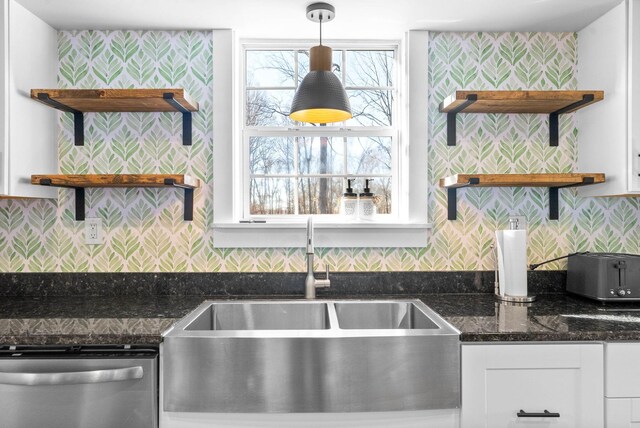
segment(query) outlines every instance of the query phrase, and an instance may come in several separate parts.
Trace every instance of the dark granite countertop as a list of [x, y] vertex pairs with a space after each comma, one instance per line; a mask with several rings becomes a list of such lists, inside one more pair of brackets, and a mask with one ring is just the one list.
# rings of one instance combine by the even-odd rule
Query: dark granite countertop
[[[0, 302], [0, 345], [139, 344], [159, 344], [162, 332], [199, 305], [207, 296], [155, 296], [133, 297], [122, 296], [80, 297], [59, 296], [55, 297], [4, 297]], [[567, 341], [640, 340], [640, 304], [604, 304], [562, 294], [539, 295], [538, 300], [528, 307], [500, 303], [489, 293], [427, 294], [394, 296], [398, 298], [419, 298], [461, 331], [461, 340], [468, 342], [493, 341]], [[211, 299], [246, 299], [301, 298], [301, 296], [260, 296], [228, 297], [216, 296]], [[388, 295], [352, 296], [358, 299], [385, 299], [395, 297]]]

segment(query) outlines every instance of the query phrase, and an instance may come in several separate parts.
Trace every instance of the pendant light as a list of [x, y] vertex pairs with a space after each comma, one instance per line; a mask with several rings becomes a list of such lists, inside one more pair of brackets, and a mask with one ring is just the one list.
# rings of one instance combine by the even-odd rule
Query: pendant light
[[300, 84], [294, 96], [291, 107], [290, 118], [296, 121], [323, 124], [327, 123], [344, 121], [352, 117], [349, 99], [339, 79], [332, 71], [332, 48], [322, 45], [322, 21], [331, 21], [335, 16], [335, 10], [332, 5], [325, 3], [315, 3], [307, 7], [307, 18], [314, 22], [319, 22], [320, 28], [320, 38], [319, 45], [310, 48], [310, 56], [309, 71]]

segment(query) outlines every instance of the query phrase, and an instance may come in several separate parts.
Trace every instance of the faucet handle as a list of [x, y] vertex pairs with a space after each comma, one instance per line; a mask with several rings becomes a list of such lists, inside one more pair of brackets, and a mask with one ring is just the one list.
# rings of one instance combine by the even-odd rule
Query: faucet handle
[[315, 287], [318, 288], [323, 288], [330, 287], [329, 270], [329, 264], [325, 266], [326, 275], [325, 279], [315, 280]]

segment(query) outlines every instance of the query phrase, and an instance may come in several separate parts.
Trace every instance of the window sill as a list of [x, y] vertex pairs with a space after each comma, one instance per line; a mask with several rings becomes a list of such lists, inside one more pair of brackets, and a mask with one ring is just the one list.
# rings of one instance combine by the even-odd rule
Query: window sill
[[[315, 247], [341, 248], [346, 247], [423, 247], [427, 246], [428, 232], [432, 225], [428, 223], [393, 223], [369, 222], [327, 223], [316, 222], [314, 226]], [[306, 222], [271, 222], [269, 223], [215, 223], [213, 227], [214, 231], [214, 248], [255, 248], [304, 247], [306, 239]]]

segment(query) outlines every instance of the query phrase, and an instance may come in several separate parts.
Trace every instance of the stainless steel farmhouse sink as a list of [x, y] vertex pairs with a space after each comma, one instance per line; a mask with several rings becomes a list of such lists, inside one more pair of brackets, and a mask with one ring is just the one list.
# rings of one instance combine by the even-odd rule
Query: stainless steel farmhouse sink
[[419, 300], [357, 301], [353, 300], [331, 301], [319, 300], [255, 301], [207, 301], [164, 333], [162, 349], [163, 409], [170, 412], [266, 413], [277, 412], [349, 412], [416, 410], [460, 407], [460, 361], [459, 332]]

